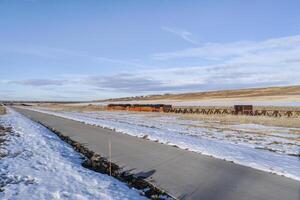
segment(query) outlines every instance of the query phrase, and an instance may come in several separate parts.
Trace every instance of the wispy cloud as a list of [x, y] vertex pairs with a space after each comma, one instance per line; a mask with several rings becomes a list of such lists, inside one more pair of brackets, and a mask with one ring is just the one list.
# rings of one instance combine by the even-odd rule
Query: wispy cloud
[[130, 95], [135, 94], [163, 93], [168, 92], [189, 92], [213, 90], [253, 87], [260, 87], [286, 85], [293, 85], [300, 84], [300, 82], [297, 77], [300, 77], [300, 72], [296, 66], [288, 66], [283, 69], [279, 65], [278, 67], [268, 66], [259, 66], [259, 70], [251, 65], [229, 65], [225, 64], [223, 65], [190, 67], [178, 68], [173, 68], [158, 70], [151, 70], [143, 71], [127, 74], [116, 74], [112, 76], [93, 76], [85, 77], [81, 82], [92, 86], [100, 90], [106, 90], [126, 93]]
[[68, 49], [58, 48], [54, 47], [38, 46], [9, 46], [4, 48], [0, 48], [0, 55], [13, 54], [21, 55], [30, 56], [52, 60], [64, 60], [68, 61], [70, 58], [75, 59], [85, 60], [86, 61], [96, 63], [111, 63], [126, 66], [142, 67], [146, 67], [145, 65], [129, 60], [121, 60], [123, 59], [105, 57], [100, 55], [94, 55], [88, 52], [79, 51]]
[[82, 80], [82, 83], [90, 85], [102, 90], [109, 90], [119, 92], [125, 92], [129, 93], [134, 92], [139, 92], [158, 91], [161, 86], [162, 86], [162, 82], [159, 80], [157, 80], [150, 76], [143, 76], [142, 74], [138, 73], [139, 74], [119, 73], [121, 74], [116, 74], [112, 76], [91, 76], [87, 77]]
[[69, 90], [79, 90], [86, 91], [85, 96], [90, 99], [91, 96], [96, 99], [95, 92], [106, 92], [119, 94], [126, 94], [130, 96], [140, 94], [166, 93], [181, 92], [191, 92], [212, 90], [231, 89], [254, 87], [279, 86], [282, 85], [295, 85], [300, 84], [300, 71], [298, 66], [288, 66], [284, 67], [278, 66], [266, 66], [262, 65], [257, 67], [252, 67], [252, 65], [226, 64], [221, 65], [188, 67], [138, 71], [134, 73], [121, 73], [108, 76], [98, 75], [85, 76], [73, 78], [71, 77], [65, 80], [49, 79], [12, 81], [8, 83], [18, 84], [25, 87], [29, 86], [38, 88], [51, 87], [50, 89], [53, 94], [58, 93], [64, 93]]
[[222, 61], [226, 59], [245, 57], [250, 55], [259, 56], [267, 53], [270, 54], [272, 53], [277, 54], [279, 53], [284, 54], [289, 54], [290, 51], [294, 55], [293, 51], [300, 51], [300, 34], [295, 36], [286, 37], [270, 39], [258, 42], [252, 41], [244, 41], [228, 43], [208, 43], [204, 44], [200, 47], [194, 48], [190, 48], [178, 51], [170, 52], [158, 53], [153, 55], [153, 58], [157, 60], [165, 60], [187, 58], [195, 58], [211, 60], [218, 60]]
[[58, 94], [67, 89], [72, 89], [88, 91], [86, 95], [95, 97], [95, 92], [101, 92], [119, 95], [124, 94], [131, 95], [142, 94], [174, 92], [188, 92], [255, 87], [275, 86], [284, 85], [300, 85], [300, 35], [290, 37], [276, 38], [258, 42], [237, 42], [224, 44], [218, 43], [208, 43], [201, 47], [168, 53], [157, 54], [156, 59], [168, 60], [195, 57], [200, 59], [213, 59], [217, 62], [213, 64], [193, 66], [171, 67], [163, 69], [154, 68], [147, 70], [140, 70], [132, 72], [122, 73], [117, 73], [110, 75], [76, 75], [65, 76], [61, 79], [57, 78], [49, 79], [32, 79], [15, 81], [5, 80], [0, 80], [0, 84], [15, 84], [39, 88], [43, 89], [50, 86], [54, 94], [56, 90]]
[[174, 68], [154, 70], [140, 71], [133, 73], [122, 73], [109, 76], [98, 75], [88, 76], [84, 76], [80, 78], [73, 79], [71, 78], [66, 81], [56, 83], [57, 80], [32, 81], [32, 80], [17, 82], [20, 84], [26, 83], [25, 86], [29, 85], [39, 87], [42, 85], [50, 85], [60, 87], [64, 87], [68, 84], [63, 84], [66, 82], [72, 83], [73, 87], [81, 88], [86, 87], [93, 88], [97, 90], [126, 93], [131, 95], [136, 94], [172, 92], [183, 92], [198, 91], [240, 88], [251, 87], [259, 87], [285, 85], [293, 85], [300, 84], [299, 76], [300, 78], [300, 71], [298, 70], [298, 66], [287, 66], [283, 68], [280, 66], [264, 66], [252, 67], [251, 64], [247, 65], [231, 64], [221, 64], [223, 65], [189, 67], [179, 68]]
[[66, 84], [70, 82], [71, 81], [66, 80], [62, 80], [48, 79], [27, 79], [27, 80], [9, 81], [6, 82], [12, 84], [17, 84], [27, 86], [35, 86], [39, 87], [48, 86], [61, 86]]
[[193, 38], [193, 34], [185, 30], [177, 29], [164, 26], [160, 28], [164, 31], [166, 31], [180, 37], [182, 39], [190, 43], [194, 44], [198, 44], [198, 42]]

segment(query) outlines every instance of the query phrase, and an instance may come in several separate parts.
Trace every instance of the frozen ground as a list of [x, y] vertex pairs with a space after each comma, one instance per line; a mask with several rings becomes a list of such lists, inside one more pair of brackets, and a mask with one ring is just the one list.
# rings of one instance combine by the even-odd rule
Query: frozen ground
[[4, 191], [0, 193], [0, 199], [12, 199], [16, 200], [35, 199], [39, 200], [42, 199], [73, 199], [88, 200], [111, 199], [145, 199], [136, 191], [129, 188], [123, 183], [109, 176], [86, 169], [81, 166], [82, 157], [68, 145], [62, 141], [53, 133], [47, 129], [10, 109], [7, 115], [0, 117], [0, 125], [6, 127], [12, 127], [12, 131], [5, 136], [5, 145], [1, 146], [0, 151], [8, 156], [0, 158], [0, 187], [4, 185]]
[[300, 145], [300, 129], [293, 128], [273, 127], [251, 124], [236, 124], [226, 125], [216, 121], [201, 121], [183, 120], [174, 115], [164, 115], [153, 113], [105, 112], [107, 111], [97, 112], [80, 113], [74, 112], [58, 112], [43, 110], [38, 111], [63, 117], [95, 125], [112, 129], [122, 133], [140, 137], [146, 137], [151, 140], [171, 145], [175, 145], [183, 149], [186, 149], [230, 161], [262, 170], [271, 172], [298, 180], [300, 180], [300, 161], [299, 157]]

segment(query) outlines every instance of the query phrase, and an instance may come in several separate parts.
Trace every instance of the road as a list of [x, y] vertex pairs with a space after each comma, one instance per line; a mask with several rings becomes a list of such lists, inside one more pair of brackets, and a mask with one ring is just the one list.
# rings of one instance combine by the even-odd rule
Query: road
[[178, 199], [230, 200], [234, 199], [239, 200], [300, 200], [300, 182], [295, 180], [254, 169], [236, 164], [174, 147], [143, 139], [115, 132], [114, 131], [51, 115], [29, 110], [18, 108], [14, 109], [35, 121], [40, 122], [54, 129], [80, 143], [84, 144], [91, 150], [98, 153], [103, 156], [108, 157], [108, 141], [110, 140], [112, 144], [112, 161], [127, 170], [133, 170], [130, 172], [143, 176], [148, 180], [174, 197]]

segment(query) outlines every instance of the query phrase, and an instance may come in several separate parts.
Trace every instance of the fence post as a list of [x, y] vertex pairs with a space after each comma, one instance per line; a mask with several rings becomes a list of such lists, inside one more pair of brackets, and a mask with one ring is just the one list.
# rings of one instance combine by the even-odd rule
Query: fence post
[[111, 141], [109, 138], [109, 171], [110, 177], [112, 175], [111, 166], [112, 159], [111, 158]]

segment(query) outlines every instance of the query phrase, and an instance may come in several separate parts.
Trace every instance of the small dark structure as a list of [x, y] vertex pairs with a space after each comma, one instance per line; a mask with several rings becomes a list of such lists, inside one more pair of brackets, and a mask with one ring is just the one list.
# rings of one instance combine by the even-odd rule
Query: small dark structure
[[253, 113], [253, 105], [234, 105], [234, 112], [237, 116], [239, 114], [246, 115], [252, 115]]
[[147, 112], [167, 112], [171, 110], [172, 109], [172, 105], [160, 104], [110, 104], [108, 105], [107, 106], [107, 110], [125, 110], [130, 111]]

